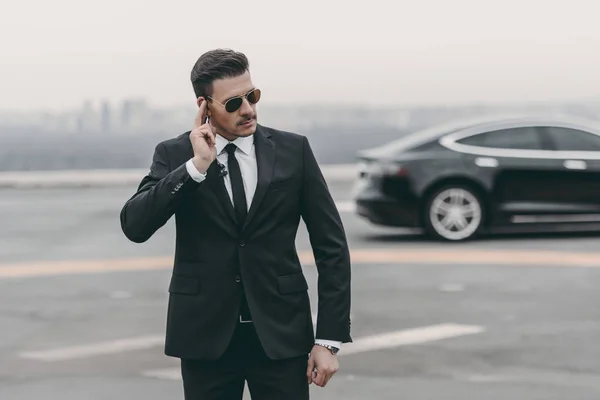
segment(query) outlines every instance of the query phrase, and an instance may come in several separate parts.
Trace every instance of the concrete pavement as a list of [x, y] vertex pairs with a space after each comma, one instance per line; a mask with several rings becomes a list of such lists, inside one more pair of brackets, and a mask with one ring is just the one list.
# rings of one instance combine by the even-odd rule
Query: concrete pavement
[[[600, 270], [599, 237], [590, 234], [501, 237], [457, 245], [430, 242], [407, 231], [376, 228], [355, 217], [347, 205], [349, 186], [335, 183], [332, 187], [343, 216], [353, 254], [353, 335], [357, 343], [345, 346], [340, 357], [341, 369], [326, 389], [311, 387], [313, 399], [503, 399], [591, 399], [600, 396], [600, 360], [596, 342], [600, 335], [599, 300]], [[118, 210], [133, 188], [0, 190], [0, 324], [0, 399], [11, 399], [167, 399], [182, 398], [177, 361], [166, 357], [162, 352], [169, 271], [167, 263], [173, 252], [173, 227], [170, 223], [148, 242], [140, 245], [127, 242], [118, 225]], [[298, 238], [298, 248], [302, 252], [314, 310], [316, 306], [316, 270], [311, 262], [308, 236], [302, 226]]]
[[[148, 169], [91, 169], [87, 170], [61, 170], [39, 171], [10, 171], [0, 172], [0, 188], [74, 188], [97, 187], [116, 187], [136, 185], [148, 173]], [[353, 180], [357, 173], [357, 164], [333, 164], [321, 166], [322, 174], [330, 181], [338, 181], [347, 182]]]

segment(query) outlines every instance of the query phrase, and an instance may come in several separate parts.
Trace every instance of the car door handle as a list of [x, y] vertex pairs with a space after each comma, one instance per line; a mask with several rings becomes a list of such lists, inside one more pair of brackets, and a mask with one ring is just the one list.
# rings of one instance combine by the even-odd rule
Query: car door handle
[[480, 167], [483, 167], [494, 168], [498, 166], [498, 162], [497, 159], [488, 157], [477, 157], [475, 160], [475, 164]]
[[579, 160], [565, 160], [563, 163], [564, 167], [568, 169], [579, 170], [583, 170], [587, 168], [587, 165], [585, 161]]

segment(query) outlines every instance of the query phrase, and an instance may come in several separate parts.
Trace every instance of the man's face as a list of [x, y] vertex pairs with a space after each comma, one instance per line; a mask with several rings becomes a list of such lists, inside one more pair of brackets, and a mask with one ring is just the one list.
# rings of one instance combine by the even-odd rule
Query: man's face
[[236, 110], [232, 112], [228, 112], [224, 105], [230, 99], [242, 96], [255, 89], [252, 83], [250, 73], [247, 72], [237, 77], [214, 80], [212, 87], [213, 91], [210, 97], [214, 100], [208, 102], [208, 106], [211, 123], [216, 128], [218, 133], [230, 140], [240, 137], [249, 136], [255, 133], [257, 121], [256, 104], [251, 104], [246, 97], [242, 97], [242, 102], [240, 107]]

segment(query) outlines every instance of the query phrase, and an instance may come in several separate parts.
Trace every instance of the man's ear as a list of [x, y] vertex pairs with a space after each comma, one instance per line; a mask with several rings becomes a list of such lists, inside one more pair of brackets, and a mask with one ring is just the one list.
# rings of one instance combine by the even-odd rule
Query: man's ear
[[211, 107], [210, 108], [211, 102], [207, 100], [206, 99], [207, 104], [206, 102], [206, 115], [208, 116], [212, 116], [212, 112]]

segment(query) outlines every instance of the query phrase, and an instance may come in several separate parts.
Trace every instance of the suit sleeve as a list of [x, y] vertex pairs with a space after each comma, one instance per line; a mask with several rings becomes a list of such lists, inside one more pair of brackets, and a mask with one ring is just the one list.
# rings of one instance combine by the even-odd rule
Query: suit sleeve
[[307, 138], [303, 138], [303, 183], [301, 205], [301, 214], [307, 228], [318, 272], [318, 311], [316, 333], [316, 337], [323, 340], [330, 340], [344, 343], [352, 342], [350, 334], [351, 280], [351, 264], [349, 250], [345, 233], [341, 218], [309, 143]]
[[170, 168], [167, 152], [163, 142], [156, 146], [149, 173], [142, 179], [135, 194], [126, 202], [121, 211], [120, 216], [121, 228], [127, 238], [133, 242], [140, 243], [147, 241], [154, 233], [168, 221], [175, 212], [178, 205], [188, 192], [192, 191], [201, 184], [190, 176], [185, 163], [172, 170]]

